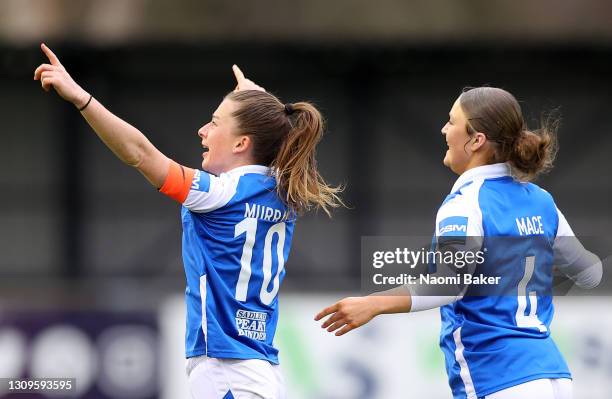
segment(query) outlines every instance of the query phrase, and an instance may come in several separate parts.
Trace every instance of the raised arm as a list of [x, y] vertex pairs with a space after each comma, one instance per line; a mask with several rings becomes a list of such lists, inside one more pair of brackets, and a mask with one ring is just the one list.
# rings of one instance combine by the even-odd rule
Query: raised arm
[[168, 173], [170, 160], [163, 154], [136, 128], [113, 114], [74, 81], [60, 62], [58, 58], [45, 44], [41, 44], [41, 48], [50, 62], [41, 65], [34, 71], [34, 80], [40, 80], [42, 88], [48, 92], [52, 87], [63, 99], [72, 103], [80, 110], [82, 115], [98, 136], [119, 159], [126, 164], [134, 167], [140, 171], [152, 185], [158, 188], [162, 186]]

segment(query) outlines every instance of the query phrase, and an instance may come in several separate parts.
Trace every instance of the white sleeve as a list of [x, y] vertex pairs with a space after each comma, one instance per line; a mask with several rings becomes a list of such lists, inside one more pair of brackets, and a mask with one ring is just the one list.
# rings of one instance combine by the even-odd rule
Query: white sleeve
[[565, 275], [574, 281], [578, 287], [588, 289], [596, 287], [601, 281], [603, 273], [603, 269], [600, 257], [585, 249], [573, 232], [566, 219], [559, 209], [557, 209], [559, 219], [557, 233], [553, 246], [554, 254], [554, 265]]
[[482, 225], [482, 215], [478, 203], [477, 194], [471, 190], [464, 195], [455, 197], [447, 201], [438, 211], [436, 218], [436, 238], [447, 237], [482, 237], [484, 233]]
[[[479, 183], [475, 182], [473, 186], [467, 187], [463, 193], [452, 198], [444, 203], [437, 213], [435, 230], [437, 251], [474, 252], [481, 250], [484, 232], [482, 225], [482, 216], [478, 202]], [[468, 287], [456, 287], [449, 291], [450, 286], [442, 289], [438, 286], [407, 285], [412, 299], [411, 312], [427, 310], [447, 305], [461, 299]], [[436, 270], [432, 273], [438, 276], [454, 276], [461, 272], [470, 274], [474, 273], [476, 265], [472, 263], [462, 265], [452, 264], [436, 264]]]
[[[482, 182], [475, 182], [465, 189], [462, 195], [458, 195], [446, 202], [439, 210], [436, 217], [436, 241], [437, 245], [436, 250], [443, 251], [449, 250], [453, 251], [466, 253], [479, 251], [482, 247], [484, 232], [482, 220], [482, 214], [478, 200], [478, 195]], [[446, 266], [452, 268], [451, 275], [457, 272], [468, 273], [473, 274], [476, 266], [475, 263], [460, 263], [456, 261], [454, 264], [446, 264]]]
[[411, 304], [410, 312], [415, 312], [428, 310], [444, 306], [454, 302], [461, 298], [457, 296], [443, 296], [415, 295], [411, 289], [411, 287], [407, 287], [410, 291], [412, 306]]
[[240, 176], [233, 176], [224, 173], [219, 176], [212, 175], [207, 172], [196, 170], [190, 190], [183, 204], [187, 208], [192, 211], [198, 213], [210, 212], [227, 204], [235, 194]]
[[193, 212], [203, 213], [212, 211], [226, 205], [235, 194], [240, 176], [236, 175], [223, 174], [216, 176], [204, 171], [192, 169], [171, 161], [165, 181], [159, 191], [163, 194], [175, 200]]

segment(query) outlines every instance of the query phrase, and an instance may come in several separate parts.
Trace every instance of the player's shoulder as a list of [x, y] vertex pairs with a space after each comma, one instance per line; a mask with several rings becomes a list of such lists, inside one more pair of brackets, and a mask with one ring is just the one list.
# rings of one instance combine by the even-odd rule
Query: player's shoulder
[[270, 207], [275, 207], [282, 202], [277, 194], [275, 177], [268, 173], [265, 173], [267, 169], [257, 168], [245, 168], [236, 172], [224, 173], [217, 177], [217, 191], [221, 193], [222, 200], [224, 208], [245, 203], [250, 202]]
[[474, 211], [479, 207], [478, 202], [478, 195], [483, 182], [483, 179], [476, 179], [461, 186], [449, 194], [444, 201], [437, 214], [445, 215], [444, 214], [468, 213]]
[[481, 234], [482, 215], [480, 209], [478, 201], [478, 194], [482, 183], [482, 179], [476, 179], [465, 184], [455, 190], [448, 195], [436, 215], [436, 235], [441, 236], [449, 235], [456, 236], [459, 234], [476, 236]]
[[208, 213], [223, 207], [230, 203], [232, 199], [236, 194], [241, 175], [232, 173], [222, 173], [219, 175], [215, 175], [203, 170], [195, 170], [189, 193], [183, 204], [187, 208], [198, 213]]
[[216, 175], [204, 170], [195, 169], [192, 182], [190, 189], [195, 191], [209, 193], [222, 190], [231, 189], [232, 186], [236, 186], [241, 175], [237, 175], [225, 173], [221, 173], [220, 175]]
[[269, 174], [255, 173], [244, 173], [240, 174], [236, 174], [226, 178], [231, 180], [231, 184], [235, 187], [234, 192], [234, 196], [237, 201], [245, 198], [250, 198], [256, 196], [267, 196], [273, 199], [277, 197], [276, 192], [276, 181], [275, 177]]
[[490, 199], [501, 198], [505, 200], [509, 198], [519, 198], [524, 196], [528, 196], [530, 201], [547, 201], [554, 202], [552, 195], [547, 191], [538, 185], [532, 182], [521, 181], [512, 176], [504, 176], [496, 178], [485, 179], [480, 187], [479, 198], [481, 202], [486, 202]]
[[[542, 215], [547, 215], [548, 220], [554, 220], [555, 224], [558, 223], [560, 218], [564, 220], [564, 218], [559, 216], [560, 212], [554, 199], [551, 193], [539, 186], [533, 183], [528, 183], [530, 188], [533, 193], [533, 197], [532, 206], [540, 211]], [[557, 229], [555, 227], [555, 232]]]
[[526, 183], [525, 183], [530, 189], [532, 191], [538, 195], [543, 199], [550, 201], [554, 203], [554, 199], [551, 193], [537, 184], [530, 182]]

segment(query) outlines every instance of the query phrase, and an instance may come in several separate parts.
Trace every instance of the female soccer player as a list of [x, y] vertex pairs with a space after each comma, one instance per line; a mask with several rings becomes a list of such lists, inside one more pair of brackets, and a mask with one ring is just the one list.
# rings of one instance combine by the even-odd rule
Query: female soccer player
[[284, 397], [284, 388], [278, 365], [277, 349], [272, 345], [278, 317], [278, 290], [285, 274], [284, 265], [289, 254], [296, 216], [310, 208], [321, 208], [326, 212], [342, 203], [338, 196], [340, 189], [326, 184], [317, 170], [314, 151], [321, 138], [323, 126], [321, 115], [313, 105], [303, 102], [284, 104], [248, 79], [234, 66], [238, 88], [225, 97], [208, 122], [198, 132], [202, 147], [209, 150], [203, 154], [202, 170], [194, 170], [172, 161], [151, 144], [141, 132], [113, 114], [74, 81], [51, 50], [43, 44], [42, 49], [51, 63], [39, 65], [33, 76], [46, 91], [52, 88], [64, 99], [74, 104], [104, 143], [125, 163], [136, 168], [161, 192], [182, 204], [183, 258], [187, 282], [186, 295], [187, 316], [186, 337], [187, 368], [192, 396], [197, 399], [258, 398], [275, 399]]
[[[449, 145], [443, 163], [459, 176], [438, 212], [436, 219], [435, 247], [472, 251], [486, 248], [482, 262], [469, 272], [485, 276], [501, 276], [495, 292], [485, 295], [473, 286], [459, 287], [456, 295], [432, 295], [431, 287], [406, 285], [385, 291], [384, 295], [346, 298], [321, 311], [315, 320], [331, 315], [321, 326], [341, 335], [368, 322], [375, 316], [386, 313], [414, 312], [440, 307], [442, 323], [440, 344], [446, 359], [445, 364], [454, 398], [520, 399], [570, 399], [572, 394], [571, 375], [563, 358], [550, 336], [550, 324], [554, 313], [551, 298], [553, 264], [580, 287], [591, 288], [598, 284], [602, 275], [602, 265], [597, 256], [585, 250], [575, 237], [563, 214], [558, 210], [550, 194], [528, 181], [551, 167], [555, 148], [555, 124], [546, 123], [537, 131], [527, 130], [519, 104], [511, 94], [499, 88], [480, 87], [463, 92], [451, 107], [449, 120], [441, 131]], [[453, 276], [459, 269], [436, 264], [438, 270], [429, 270], [434, 274], [450, 270]]]

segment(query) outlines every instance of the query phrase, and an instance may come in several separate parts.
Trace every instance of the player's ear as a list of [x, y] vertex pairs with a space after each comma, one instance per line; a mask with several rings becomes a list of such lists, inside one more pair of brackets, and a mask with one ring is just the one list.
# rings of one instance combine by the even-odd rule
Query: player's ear
[[476, 132], [473, 136], [471, 140], [471, 147], [472, 151], [475, 151], [481, 148], [485, 145], [488, 140], [485, 134], [480, 132]]
[[250, 136], [246, 135], [240, 135], [236, 140], [233, 147], [232, 152], [236, 154], [243, 153], [247, 151], [251, 148], [252, 144], [252, 142]]

